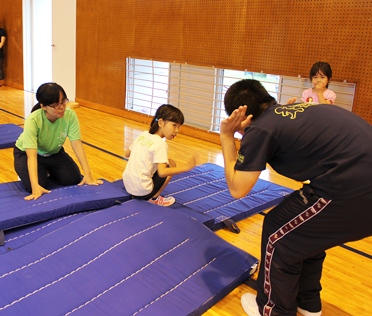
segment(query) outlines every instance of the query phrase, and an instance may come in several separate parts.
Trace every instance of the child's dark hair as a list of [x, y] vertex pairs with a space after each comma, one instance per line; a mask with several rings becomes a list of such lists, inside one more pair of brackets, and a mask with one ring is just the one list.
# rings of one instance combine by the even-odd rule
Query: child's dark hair
[[66, 93], [62, 87], [56, 83], [43, 83], [37, 90], [36, 94], [36, 98], [38, 102], [32, 109], [31, 112], [41, 108], [41, 103], [44, 107], [45, 106], [55, 103], [59, 103], [60, 99], [60, 94], [61, 92], [63, 96], [63, 100], [67, 99], [67, 97]]
[[[332, 76], [332, 70], [330, 65], [326, 62], [316, 62], [312, 67], [310, 71], [310, 81], [311, 81], [313, 77], [321, 71], [328, 79], [328, 83], [331, 80]], [[327, 82], [326, 88], [328, 88], [328, 84]]]
[[158, 120], [161, 119], [164, 121], [170, 121], [178, 124], [183, 125], [184, 121], [184, 116], [181, 110], [170, 104], [163, 104], [158, 108], [152, 121], [151, 122], [149, 132], [151, 134], [155, 134], [158, 130], [159, 129]]
[[257, 119], [267, 107], [272, 104], [276, 104], [275, 98], [271, 96], [259, 81], [251, 79], [244, 79], [237, 82], [230, 86], [225, 95], [224, 100], [225, 109], [226, 113], [230, 116], [232, 112], [242, 106], [247, 105], [246, 116], [253, 114], [253, 119]]

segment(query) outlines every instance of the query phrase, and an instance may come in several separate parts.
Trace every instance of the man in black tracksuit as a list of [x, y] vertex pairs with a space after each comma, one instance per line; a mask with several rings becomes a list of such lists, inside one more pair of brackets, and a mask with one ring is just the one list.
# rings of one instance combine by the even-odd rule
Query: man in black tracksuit
[[[261, 261], [258, 279], [257, 299], [253, 294], [243, 294], [242, 301], [243, 309], [251, 315], [276, 315], [295, 316], [297, 311], [304, 315], [321, 315], [320, 282], [323, 262], [325, 258], [325, 250], [343, 243], [360, 239], [372, 235], [372, 184], [372, 126], [358, 116], [335, 105], [306, 103], [287, 105], [279, 105], [258, 81], [246, 79], [235, 83], [227, 91], [224, 102], [226, 111], [230, 116], [221, 123], [221, 141], [224, 158], [226, 179], [231, 195], [237, 198], [243, 197], [249, 192], [268, 163], [278, 173], [298, 181], [306, 182], [302, 189], [294, 192], [268, 213], [264, 220], [261, 244]], [[238, 153], [235, 147], [234, 134], [237, 130], [243, 134], [241, 145]]]

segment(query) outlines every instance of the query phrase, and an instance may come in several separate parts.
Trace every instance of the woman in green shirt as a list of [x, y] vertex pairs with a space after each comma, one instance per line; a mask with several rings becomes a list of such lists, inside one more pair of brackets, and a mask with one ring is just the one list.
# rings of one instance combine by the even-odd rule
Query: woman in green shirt
[[[14, 149], [14, 162], [15, 170], [21, 180], [24, 188], [32, 194], [24, 198], [27, 200], [38, 199], [42, 194], [51, 192], [47, 189], [49, 177], [62, 185], [66, 186], [77, 184], [81, 185], [85, 184], [94, 185], [102, 184], [102, 180], [93, 180], [89, 165], [82, 145], [78, 118], [74, 111], [66, 108], [68, 100], [64, 89], [59, 85], [55, 83], [45, 83], [39, 87], [36, 93], [36, 98], [38, 102], [33, 108], [30, 114], [25, 121], [24, 130], [16, 142]], [[84, 172], [84, 176], [81, 175], [79, 168], [72, 158], [64, 151], [63, 145], [68, 136], [73, 150]]]

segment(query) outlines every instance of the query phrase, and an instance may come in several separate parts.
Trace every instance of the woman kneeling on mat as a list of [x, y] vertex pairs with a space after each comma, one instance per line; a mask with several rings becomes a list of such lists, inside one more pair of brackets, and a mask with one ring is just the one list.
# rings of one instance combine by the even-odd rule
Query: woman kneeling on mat
[[[24, 130], [16, 142], [14, 149], [14, 162], [15, 170], [21, 180], [23, 187], [32, 194], [24, 198], [27, 200], [35, 200], [45, 193], [50, 192], [47, 188], [49, 178], [54, 180], [61, 185], [65, 186], [79, 184], [99, 185], [103, 183], [102, 180], [97, 180], [93, 179], [81, 140], [79, 122], [77, 116], [74, 111], [66, 108], [68, 101], [65, 91], [61, 86], [55, 83], [45, 83], [40, 86], [36, 93], [36, 98], [38, 102], [33, 108], [30, 114], [25, 121]], [[73, 150], [84, 172], [84, 176], [81, 175], [79, 168], [72, 158], [65, 152], [63, 145], [68, 136]]]

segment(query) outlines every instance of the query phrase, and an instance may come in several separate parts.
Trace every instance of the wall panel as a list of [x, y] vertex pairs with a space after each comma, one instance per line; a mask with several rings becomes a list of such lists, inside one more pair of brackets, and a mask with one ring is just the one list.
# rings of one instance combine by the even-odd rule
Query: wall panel
[[184, 21], [183, 15], [184, 7], [184, 0], [142, 0], [136, 1], [135, 20], [135, 36], [134, 51], [131, 57], [138, 57], [163, 61], [179, 61], [182, 57], [183, 47]]
[[247, 63], [245, 67], [254, 71], [262, 71], [268, 73], [307, 77], [312, 64], [317, 61], [328, 61], [332, 67], [334, 80], [354, 82], [358, 84], [358, 93], [353, 111], [364, 117], [367, 121], [372, 122], [372, 112], [369, 106], [364, 105], [372, 103], [371, 83], [370, 83], [372, 51], [371, 36], [372, 32], [371, 26], [372, 1], [344, 1], [298, 0], [296, 1], [257, 1], [255, 6], [250, 6], [247, 10], [250, 18], [247, 22], [247, 30], [254, 30], [251, 34], [251, 45], [247, 45], [245, 50]]
[[[372, 124], [372, 50], [371, 29], [372, 1], [350, 0], [157, 0], [77, 0], [77, 86], [76, 97], [82, 103], [103, 105], [107, 108], [123, 109], [125, 92], [125, 57], [133, 57], [167, 61], [254, 71], [262, 71], [268, 73], [307, 77], [312, 64], [317, 61], [328, 61], [333, 69], [335, 81], [347, 81], [357, 83], [357, 95], [353, 110]], [[0, 16], [9, 34], [6, 68], [9, 85], [23, 85], [22, 48], [22, 0], [0, 0], [1, 11]]]
[[[356, 0], [280, 0], [145, 0], [112, 0], [108, 2], [122, 3], [122, 8], [114, 13], [124, 25], [118, 27], [125, 34], [132, 32], [134, 42], [128, 41], [122, 45], [122, 51], [127, 56], [165, 61], [229, 68], [295, 76], [307, 77], [311, 66], [316, 61], [328, 61], [333, 69], [335, 81], [357, 82], [357, 95], [353, 110], [372, 124], [372, 84], [369, 79], [371, 72], [372, 49], [370, 21], [372, 14], [372, 2]], [[89, 101], [117, 107], [123, 99], [104, 102], [103, 91], [99, 95], [92, 93], [95, 98], [80, 94], [79, 98]], [[110, 91], [113, 97], [117, 94], [109, 81], [102, 82], [98, 79], [91, 82], [91, 89]], [[99, 11], [102, 19], [108, 19], [111, 15], [106, 8], [102, 11], [94, 1], [90, 12]], [[91, 24], [87, 7], [80, 15], [81, 26]], [[85, 58], [92, 54], [91, 63], [93, 67], [102, 61], [93, 52], [81, 54]], [[131, 10], [131, 17], [135, 22], [127, 24], [124, 9]], [[77, 76], [92, 77], [91, 69], [87, 69]], [[106, 46], [114, 45], [116, 33], [112, 33]], [[89, 46], [89, 38], [84, 37], [86, 44], [77, 47], [82, 52], [85, 45]], [[84, 4], [88, 7], [93, 2], [86, 0], [78, 0], [78, 3]], [[109, 66], [102, 62], [101, 67]]]
[[4, 51], [5, 57], [4, 62], [5, 84], [16, 88], [23, 89], [23, 39], [22, 6], [22, 0], [0, 0], [0, 27], [6, 30], [7, 38], [4, 47]]
[[229, 68], [232, 64], [236, 68], [245, 68], [245, 56], [244, 51], [247, 44], [248, 44], [249, 32], [246, 28], [247, 18], [247, 0], [232, 0], [228, 1], [224, 0], [189, 0], [184, 2], [184, 27], [183, 40], [184, 44], [183, 57], [183, 61], [197, 65], [213, 66], [223, 68]]
[[125, 58], [133, 52], [133, 46], [135, 34], [134, 24], [135, 22], [135, 1], [127, 0], [123, 1], [113, 0], [99, 1], [101, 0], [86, 1], [77, 0], [77, 28], [76, 95], [77, 99], [81, 99], [114, 107], [124, 109], [125, 87]]

